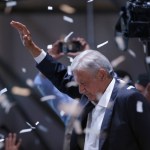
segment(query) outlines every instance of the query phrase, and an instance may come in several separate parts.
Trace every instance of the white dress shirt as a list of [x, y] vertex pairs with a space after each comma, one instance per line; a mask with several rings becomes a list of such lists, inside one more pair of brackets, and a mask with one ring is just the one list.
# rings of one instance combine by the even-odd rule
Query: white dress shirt
[[95, 107], [92, 111], [92, 112], [89, 113], [88, 118], [86, 129], [85, 132], [86, 130], [85, 142], [84, 146], [84, 150], [99, 150], [99, 137], [102, 123], [105, 113], [107, 107], [113, 90], [115, 82], [115, 79], [113, 79], [109, 85], [104, 93], [99, 100], [98, 104]]
[[42, 49], [41, 48], [42, 51], [39, 56], [35, 57], [34, 56], [35, 61], [39, 64], [46, 56], [46, 52]]

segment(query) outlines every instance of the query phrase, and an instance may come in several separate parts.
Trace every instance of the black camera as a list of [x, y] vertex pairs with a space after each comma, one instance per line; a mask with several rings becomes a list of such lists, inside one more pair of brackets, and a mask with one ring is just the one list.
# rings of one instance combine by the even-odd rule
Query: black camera
[[59, 48], [60, 52], [66, 53], [71, 52], [77, 52], [83, 50], [81, 49], [82, 47], [80, 43], [81, 42], [75, 41], [70, 41], [68, 42], [60, 42], [59, 44]]
[[[129, 0], [126, 4], [126, 6], [122, 8], [121, 13], [121, 15], [118, 24], [120, 23], [120, 29], [123, 34], [123, 36], [128, 37], [133, 37], [146, 38], [150, 38], [150, 0]], [[119, 28], [119, 25], [118, 26]]]

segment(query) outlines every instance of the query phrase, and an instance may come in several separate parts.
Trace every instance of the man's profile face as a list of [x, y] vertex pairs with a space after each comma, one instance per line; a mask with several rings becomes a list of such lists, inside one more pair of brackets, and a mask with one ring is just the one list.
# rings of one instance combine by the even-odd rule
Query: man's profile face
[[77, 83], [79, 87], [79, 91], [80, 93], [85, 95], [87, 96], [89, 100], [94, 101], [98, 100], [97, 99], [97, 97], [100, 93], [101, 95], [101, 84], [99, 80], [96, 75], [95, 73], [95, 75], [89, 72], [90, 71], [85, 71], [81, 70], [83, 71], [79, 70], [81, 71], [75, 71], [74, 74], [75, 80]]

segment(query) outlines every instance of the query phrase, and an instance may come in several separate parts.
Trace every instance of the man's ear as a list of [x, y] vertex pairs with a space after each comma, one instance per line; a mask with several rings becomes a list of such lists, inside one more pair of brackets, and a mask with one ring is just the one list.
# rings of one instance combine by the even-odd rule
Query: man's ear
[[107, 74], [106, 70], [102, 68], [100, 70], [99, 68], [97, 75], [98, 79], [103, 80], [106, 78]]

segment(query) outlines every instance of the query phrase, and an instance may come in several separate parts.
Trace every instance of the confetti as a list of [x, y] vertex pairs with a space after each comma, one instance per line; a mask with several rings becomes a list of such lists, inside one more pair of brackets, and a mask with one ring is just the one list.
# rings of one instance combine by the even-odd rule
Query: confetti
[[82, 107], [80, 106], [78, 101], [75, 101], [71, 103], [64, 103], [66, 104], [63, 103], [59, 105], [59, 110], [62, 111], [62, 110], [67, 114], [73, 116], [78, 116], [82, 110]]
[[142, 113], [143, 111], [143, 103], [141, 101], [137, 101], [137, 105], [136, 106], [137, 112]]
[[24, 96], [28, 96], [32, 93], [31, 92], [28, 88], [25, 88], [14, 86], [11, 90], [12, 93], [16, 95]]
[[73, 81], [72, 81], [68, 83], [67, 82], [66, 87], [68, 87], [68, 88], [73, 86], [74, 87], [78, 86], [77, 82]]
[[25, 73], [26, 73], [26, 68], [22, 68], [22, 72]]
[[17, 5], [17, 2], [15, 1], [8, 1], [10, 2], [6, 2], [6, 7], [12, 7]]
[[66, 115], [65, 114], [65, 113], [62, 109], [60, 112], [61, 117], [62, 116]]
[[128, 50], [129, 54], [135, 58], [136, 56], [135, 52], [133, 50], [129, 49]]
[[0, 139], [0, 142], [3, 142], [4, 140], [5, 139]]
[[39, 123], [39, 121], [38, 121], [35, 123], [36, 127]]
[[149, 64], [150, 64], [150, 56], [146, 57], [146, 63]]
[[74, 22], [73, 19], [67, 16], [63, 16], [63, 20], [69, 22], [69, 23], [73, 23]]
[[82, 129], [81, 124], [79, 120], [75, 120], [73, 124], [75, 131], [77, 134], [81, 134], [82, 133]]
[[52, 100], [56, 99], [56, 96], [54, 95], [47, 95], [49, 96], [45, 96], [41, 98], [41, 100], [42, 102], [50, 100]]
[[28, 126], [32, 129], [35, 129], [35, 127], [33, 127], [30, 123], [26, 122]]
[[128, 90], [135, 88], [134, 86], [131, 86], [127, 87], [127, 91]]
[[120, 56], [118, 57], [112, 61], [111, 62], [112, 66], [115, 68], [116, 67], [124, 61], [125, 61], [125, 56]]
[[108, 42], [107, 40], [106, 42], [105, 42], [101, 44], [97, 45], [97, 48], [99, 48], [109, 43]]
[[93, 0], [89, 0], [87, 1], [88, 3], [93, 2]]
[[34, 85], [34, 83], [32, 79], [28, 79], [27, 78], [26, 83], [29, 87], [33, 87]]
[[68, 55], [69, 62], [72, 63], [74, 59], [72, 58], [74, 57], [69, 57]]
[[47, 49], [52, 49], [52, 44], [48, 44], [50, 45], [47, 45]]
[[71, 66], [67, 66], [67, 69], [68, 75], [72, 75]]
[[23, 129], [18, 133], [24, 133], [31, 132], [33, 130], [30, 128], [28, 129]]
[[64, 42], [67, 42], [69, 38], [73, 33], [74, 32], [70, 32], [64, 39]]
[[53, 10], [53, 7], [52, 6], [48, 6], [48, 10]]
[[1, 95], [6, 92], [7, 92], [7, 88], [5, 88], [0, 91], [0, 95]]

